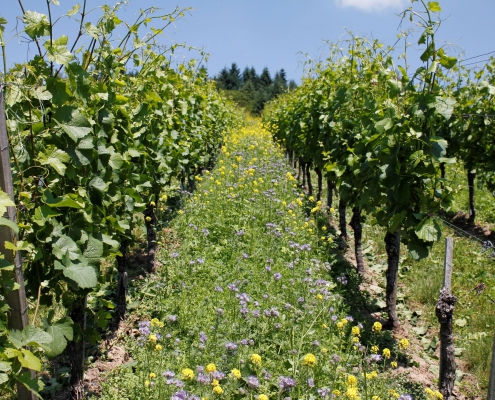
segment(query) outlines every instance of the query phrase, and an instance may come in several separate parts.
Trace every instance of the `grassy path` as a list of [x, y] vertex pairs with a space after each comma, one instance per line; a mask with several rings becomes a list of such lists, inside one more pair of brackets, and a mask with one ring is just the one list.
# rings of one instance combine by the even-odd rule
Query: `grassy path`
[[[349, 399], [407, 399], [413, 388], [393, 370], [407, 362], [407, 341], [391, 341], [390, 335], [381, 331], [380, 325], [353, 319], [345, 300], [346, 286], [353, 276], [338, 256], [328, 222], [328, 212], [315, 200], [304, 195], [295, 184], [295, 180], [280, 151], [261, 127], [255, 123], [226, 137], [216, 168], [197, 178], [197, 191], [187, 195], [182, 208], [167, 229], [167, 241], [172, 235], [176, 240], [163, 247], [159, 277], [145, 280], [137, 289], [142, 299], [136, 313], [139, 323], [137, 336], [127, 338], [125, 344], [133, 362], [109, 375], [105, 382], [101, 399], [111, 399], [288, 399], [338, 398]], [[414, 398], [434, 398], [434, 393], [426, 394], [421, 388]]]

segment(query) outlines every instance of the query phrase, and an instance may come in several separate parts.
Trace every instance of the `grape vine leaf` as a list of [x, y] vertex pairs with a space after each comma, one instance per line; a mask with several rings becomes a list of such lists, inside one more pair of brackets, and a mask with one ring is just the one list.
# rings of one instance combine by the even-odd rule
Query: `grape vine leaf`
[[39, 160], [41, 165], [49, 165], [53, 167], [59, 175], [64, 176], [67, 168], [65, 164], [70, 161], [70, 156], [63, 150], [52, 147], [46, 154], [42, 152], [39, 153]]
[[418, 238], [426, 242], [435, 242], [439, 240], [442, 234], [441, 227], [435, 219], [426, 217], [416, 228], [415, 232]]
[[68, 36], [64, 35], [59, 38], [50, 42], [50, 41], [45, 42], [44, 46], [47, 51], [46, 55], [48, 60], [62, 65], [67, 65], [73, 58], [72, 53], [68, 50], [67, 46], [68, 42]]
[[50, 34], [50, 24], [48, 19], [46, 15], [33, 11], [28, 11], [25, 12], [23, 19], [26, 34], [32, 39], [40, 37], [47, 36]]
[[63, 352], [67, 345], [67, 340], [73, 340], [73, 322], [70, 317], [66, 317], [59, 320], [52, 324], [45, 318], [43, 319], [43, 323], [46, 333], [51, 336], [51, 341], [43, 346], [45, 352], [48, 357], [55, 357]]

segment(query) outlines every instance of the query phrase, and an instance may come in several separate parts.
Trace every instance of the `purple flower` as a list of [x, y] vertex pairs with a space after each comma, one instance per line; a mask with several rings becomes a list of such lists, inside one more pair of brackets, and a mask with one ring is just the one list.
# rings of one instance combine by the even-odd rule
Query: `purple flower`
[[381, 362], [382, 358], [382, 356], [378, 354], [372, 354], [371, 357], [371, 361], [376, 362]]
[[202, 343], [206, 342], [208, 338], [206, 334], [204, 333], [206, 332], [201, 331], [199, 334], [199, 341]]
[[331, 392], [332, 391], [328, 388], [322, 388], [317, 390], [318, 394], [322, 397], [324, 397], [328, 396]]
[[244, 230], [240, 230], [236, 232], [237, 236], [241, 236], [245, 235], [245, 231]]
[[321, 343], [317, 340], [314, 340], [311, 344], [316, 347], [318, 347], [320, 344]]
[[246, 382], [249, 388], [255, 389], [259, 387], [259, 381], [257, 377], [255, 376], [248, 376], [248, 379], [247, 377]]
[[179, 255], [179, 253], [175, 252], [174, 251], [171, 255], [171, 258], [177, 258]]
[[271, 270], [271, 266], [267, 265], [268, 266], [265, 266], [266, 271], [270, 272]]
[[401, 395], [398, 399], [399, 400], [412, 400], [415, 398], [410, 394], [405, 394]]
[[214, 290], [218, 292], [223, 292], [223, 288], [220, 286], [216, 286]]
[[313, 378], [309, 378], [307, 382], [307, 383], [310, 388], [314, 388], [315, 385], [314, 380]]
[[274, 317], [279, 317], [280, 313], [279, 312], [276, 308], [272, 307], [270, 310], [271, 316]]
[[261, 310], [256, 309], [251, 312], [251, 313], [254, 318], [259, 318], [261, 314], [260, 311]]
[[173, 371], [167, 370], [162, 373], [162, 376], [168, 379], [171, 379], [175, 377], [175, 373]]
[[172, 322], [177, 322], [177, 316], [175, 315], [169, 315], [168, 318], [169, 321]]
[[209, 230], [205, 228], [206, 229], [202, 229], [202, 234], [203, 232], [204, 236], [208, 236], [210, 233], [210, 231]]
[[214, 371], [210, 374], [212, 379], [215, 379], [219, 381], [225, 378], [225, 374], [223, 372], [219, 371]]
[[297, 303], [303, 304], [305, 301], [304, 297], [299, 297], [297, 301], [299, 302]]
[[282, 275], [278, 272], [274, 274], [274, 278], [277, 282], [278, 281], [282, 278]]
[[197, 378], [197, 382], [200, 384], [206, 385], [210, 383], [210, 378], [206, 375], [202, 373], [199, 373]]
[[216, 308], [215, 310], [218, 316], [222, 316], [224, 314], [224, 310], [221, 308]]
[[248, 344], [248, 340], [246, 339], [241, 339], [239, 343], [244, 346], [247, 346]]
[[150, 328], [150, 321], [142, 321], [138, 323], [138, 328], [142, 336], [147, 336], [151, 333]]
[[353, 322], [354, 320], [354, 318], [353, 317], [348, 315], [349, 316], [344, 317], [350, 322]]
[[238, 346], [236, 346], [238, 345], [232, 342], [227, 342], [225, 345], [226, 350], [232, 352], [236, 350]]
[[296, 382], [293, 378], [289, 377], [280, 376], [279, 379], [279, 387], [281, 391], [289, 391], [294, 387], [296, 386]]
[[204, 258], [200, 258], [195, 261], [199, 264], [204, 264], [205, 260]]
[[233, 292], [238, 292], [239, 290], [235, 284], [233, 283], [232, 283], [228, 285], [228, 289]]
[[250, 258], [249, 257], [247, 253], [243, 253], [242, 256], [244, 259]]

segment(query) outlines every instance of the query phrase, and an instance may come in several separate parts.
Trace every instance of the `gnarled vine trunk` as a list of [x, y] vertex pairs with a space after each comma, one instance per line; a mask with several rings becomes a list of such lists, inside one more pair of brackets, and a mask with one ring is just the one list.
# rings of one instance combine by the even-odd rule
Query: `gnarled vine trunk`
[[144, 212], [146, 228], [147, 232], [147, 270], [151, 273], [155, 274], [157, 272], [156, 261], [156, 242], [157, 238], [156, 231], [157, 220], [155, 211], [155, 207], [149, 204]]
[[468, 178], [469, 198], [469, 216], [468, 223], [473, 224], [475, 220], [476, 214], [474, 198], [474, 184], [476, 176], [476, 172], [474, 170], [468, 169], [467, 180]]
[[399, 325], [396, 308], [397, 296], [397, 286], [399, 265], [400, 245], [400, 231], [398, 230], [393, 233], [387, 232], [385, 239], [386, 250], [388, 257], [388, 264], [386, 274], [386, 308], [388, 316], [388, 320], [384, 327], [391, 329], [396, 329]]
[[358, 207], [352, 207], [353, 214], [351, 219], [350, 224], [354, 232], [355, 252], [356, 263], [357, 271], [360, 275], [364, 275], [364, 262], [362, 252], [362, 234], [361, 213], [361, 209]]
[[307, 162], [309, 163], [306, 163], [306, 173], [308, 189], [308, 194], [310, 197], [313, 193], [313, 188], [311, 178], [311, 162]]
[[72, 400], [80, 400], [84, 398], [84, 387], [83, 383], [84, 373], [85, 347], [85, 343], [84, 332], [86, 328], [86, 314], [87, 296], [83, 296], [75, 300], [71, 308], [70, 316], [74, 323], [75, 331], [74, 340], [68, 341], [67, 348], [71, 367], [70, 374], [70, 381], [71, 391], [70, 395]]
[[317, 196], [317, 200], [320, 201], [322, 196], [322, 189], [323, 191], [322, 184], [322, 173], [320, 168], [319, 167], [315, 167], [315, 173], [317, 174], [318, 186]]
[[118, 273], [117, 284], [116, 302], [117, 316], [117, 326], [119, 322], [125, 320], [126, 316], [126, 295], [127, 291], [128, 265], [128, 241], [126, 238], [122, 238], [120, 246], [120, 250], [121, 255], [116, 256]]
[[345, 247], [347, 246], [347, 242], [348, 236], [347, 232], [346, 211], [347, 203], [341, 199], [339, 201], [339, 221], [340, 237], [342, 242], [342, 246]]

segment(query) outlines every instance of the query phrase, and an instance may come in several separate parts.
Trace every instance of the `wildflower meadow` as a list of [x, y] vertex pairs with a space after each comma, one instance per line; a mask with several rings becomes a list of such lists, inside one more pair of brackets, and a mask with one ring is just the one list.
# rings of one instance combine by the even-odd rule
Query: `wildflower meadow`
[[[182, 192], [181, 208], [167, 226], [168, 236], [172, 231], [176, 242], [161, 242], [159, 276], [139, 283], [144, 294], [137, 310], [136, 334], [126, 339], [126, 348], [132, 360], [109, 375], [104, 383], [102, 399], [272, 399], [413, 399], [407, 381], [397, 374], [397, 365], [407, 359], [409, 343], [405, 338], [394, 339], [383, 331], [380, 322], [355, 318], [351, 315], [342, 294], [354, 272], [344, 269], [334, 242], [334, 232], [329, 222], [334, 211], [304, 193], [297, 184], [295, 174], [270, 136], [257, 122], [252, 121], [245, 127], [226, 135], [215, 169], [196, 176], [196, 190], [192, 193]], [[421, 391], [414, 398], [442, 398], [438, 391]]]

